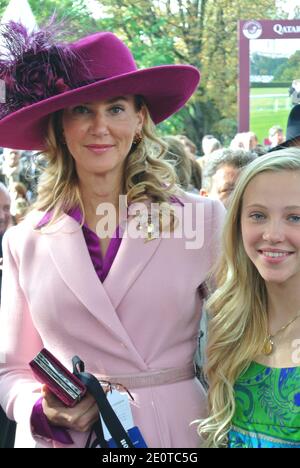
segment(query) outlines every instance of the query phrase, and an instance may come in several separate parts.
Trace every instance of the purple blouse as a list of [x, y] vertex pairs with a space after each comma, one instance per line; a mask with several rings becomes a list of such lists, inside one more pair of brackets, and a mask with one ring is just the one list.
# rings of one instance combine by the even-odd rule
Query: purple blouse
[[[97, 234], [88, 227], [85, 222], [82, 227], [82, 230], [89, 253], [94, 267], [100, 281], [103, 283], [108, 274], [122, 242], [122, 232], [118, 225], [115, 233], [110, 242], [104, 258], [103, 258]], [[43, 412], [42, 405], [42, 397], [35, 404], [31, 416], [31, 427], [34, 435], [40, 436], [49, 439], [68, 445], [74, 442], [66, 429], [51, 425]], [[82, 221], [82, 214], [80, 208], [75, 208], [67, 214], [80, 224]], [[46, 214], [38, 224], [37, 228], [40, 228], [50, 221], [52, 214], [51, 212]]]

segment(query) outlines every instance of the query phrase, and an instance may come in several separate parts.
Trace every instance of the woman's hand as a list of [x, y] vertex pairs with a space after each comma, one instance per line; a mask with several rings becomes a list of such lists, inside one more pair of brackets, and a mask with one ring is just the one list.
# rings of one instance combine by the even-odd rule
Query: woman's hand
[[90, 430], [92, 426], [98, 419], [100, 417], [98, 408], [94, 398], [88, 393], [74, 408], [68, 408], [50, 392], [46, 385], [43, 385], [42, 390], [43, 403], [42, 401], [43, 412], [51, 424], [81, 432], [85, 432]]

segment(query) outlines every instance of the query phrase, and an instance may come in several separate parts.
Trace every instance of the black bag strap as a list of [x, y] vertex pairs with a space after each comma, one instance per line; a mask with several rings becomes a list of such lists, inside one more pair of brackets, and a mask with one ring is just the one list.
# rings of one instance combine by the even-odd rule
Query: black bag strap
[[[78, 356], [74, 356], [72, 360], [73, 366], [73, 372], [87, 388], [88, 390], [95, 399], [104, 422], [116, 444], [117, 448], [134, 448], [133, 444], [110, 404], [102, 387], [96, 377], [89, 373], [84, 372], [84, 363]], [[86, 448], [93, 448], [99, 444], [102, 448], [107, 448], [108, 445], [104, 438], [100, 415], [99, 420], [94, 424], [86, 445]], [[90, 447], [93, 432], [96, 432], [96, 439]]]
[[[99, 421], [98, 421], [93, 425], [86, 443], [85, 448], [96, 448], [99, 446], [102, 448], [109, 448], [109, 446], [104, 437], [102, 425], [100, 418], [99, 417]], [[96, 437], [93, 442], [91, 442], [94, 432], [96, 435]]]

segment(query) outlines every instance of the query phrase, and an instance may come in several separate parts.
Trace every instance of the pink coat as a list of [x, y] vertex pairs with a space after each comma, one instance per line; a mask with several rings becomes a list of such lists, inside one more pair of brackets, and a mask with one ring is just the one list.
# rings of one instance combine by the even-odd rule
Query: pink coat
[[[81, 229], [71, 217], [64, 215], [50, 233], [42, 233], [32, 228], [43, 215], [34, 213], [19, 225], [10, 229], [4, 237], [4, 261], [1, 324], [0, 375], [0, 402], [9, 416], [18, 422], [17, 446], [62, 447], [57, 443], [32, 436], [29, 423], [33, 404], [39, 398], [40, 386], [31, 373], [28, 363], [44, 346], [71, 370], [71, 358], [77, 353], [85, 363], [87, 371], [97, 374], [136, 374], [161, 369], [181, 367], [192, 363], [196, 348], [202, 302], [198, 288], [204, 281], [216, 256], [218, 239], [224, 214], [223, 206], [219, 202], [187, 194], [184, 201], [203, 207], [205, 222], [200, 227], [204, 235], [202, 248], [187, 249], [186, 239], [156, 239], [145, 243], [143, 239], [124, 238], [110, 271], [103, 284], [99, 280], [92, 264]], [[197, 447], [199, 443], [195, 425], [189, 426], [192, 421], [205, 415], [206, 401], [204, 392], [196, 378], [180, 382], [131, 390], [135, 400], [132, 405], [133, 416], [149, 447]], [[72, 431], [71, 435], [77, 447], [83, 447], [88, 435]], [[183, 215], [187, 208], [179, 207]]]

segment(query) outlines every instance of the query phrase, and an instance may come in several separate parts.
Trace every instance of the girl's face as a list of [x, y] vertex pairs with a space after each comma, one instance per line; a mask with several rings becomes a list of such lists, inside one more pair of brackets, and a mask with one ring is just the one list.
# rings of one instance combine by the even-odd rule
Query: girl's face
[[65, 140], [69, 150], [75, 161], [77, 172], [83, 175], [86, 173], [98, 175], [105, 175], [111, 172], [121, 172], [124, 162], [131, 148], [133, 140], [136, 134], [141, 132], [143, 123], [143, 111], [136, 111], [134, 97], [132, 96], [122, 96], [110, 100], [93, 102], [70, 107], [64, 110], [63, 115], [63, 129]]
[[242, 237], [245, 250], [248, 256], [253, 263], [264, 280], [269, 283], [282, 284], [291, 280], [300, 280], [300, 171], [282, 171], [280, 172], [266, 172], [258, 175], [251, 180], [246, 189], [243, 197], [241, 217]]

